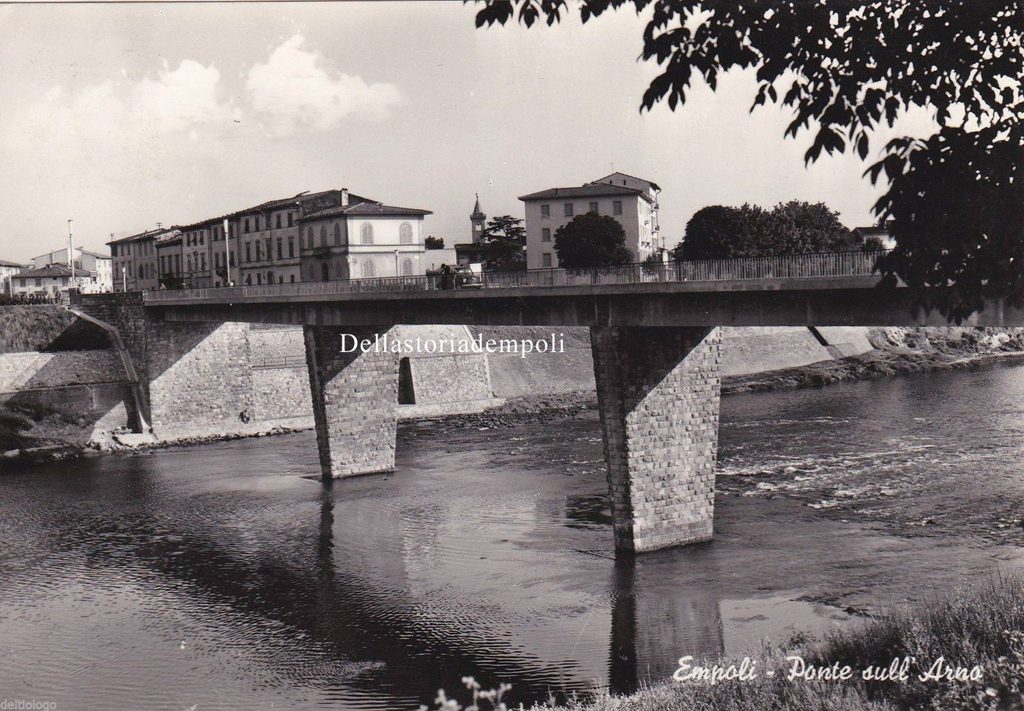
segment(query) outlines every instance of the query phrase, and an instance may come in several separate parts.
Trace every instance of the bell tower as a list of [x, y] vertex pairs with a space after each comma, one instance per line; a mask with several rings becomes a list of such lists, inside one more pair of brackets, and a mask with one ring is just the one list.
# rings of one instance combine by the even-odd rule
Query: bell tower
[[478, 193], [476, 199], [473, 212], [470, 217], [472, 225], [472, 242], [476, 244], [480, 242], [484, 233], [486, 219], [486, 215], [481, 210]]

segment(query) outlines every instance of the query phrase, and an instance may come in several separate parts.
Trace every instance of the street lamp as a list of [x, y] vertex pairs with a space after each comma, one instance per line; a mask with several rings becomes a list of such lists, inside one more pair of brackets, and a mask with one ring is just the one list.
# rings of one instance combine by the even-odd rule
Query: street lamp
[[73, 219], [68, 219], [68, 259], [71, 272], [71, 285], [73, 289], [75, 285], [75, 266], [73, 240], [73, 232], [72, 228], [73, 224]]
[[399, 269], [399, 250], [395, 248], [394, 253], [395, 259], [396, 277], [400, 276]]

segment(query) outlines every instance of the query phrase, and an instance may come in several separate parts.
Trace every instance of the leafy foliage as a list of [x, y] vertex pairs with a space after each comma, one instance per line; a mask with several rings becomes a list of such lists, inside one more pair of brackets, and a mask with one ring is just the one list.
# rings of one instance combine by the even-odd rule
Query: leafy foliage
[[[1024, 73], [1024, 5], [1017, 0], [720, 0], [580, 0], [579, 10], [582, 21], [625, 6], [652, 13], [643, 35], [643, 59], [654, 59], [662, 69], [643, 94], [642, 109], [649, 109], [664, 99], [672, 110], [685, 103], [692, 81], [701, 79], [714, 91], [719, 75], [732, 69], [755, 69], [757, 85], [751, 108], [770, 102], [791, 109], [793, 117], [784, 135], [797, 137], [804, 129], [812, 135], [804, 160], [813, 161], [822, 155], [852, 151], [863, 160], [870, 156], [875, 129], [893, 125], [900, 114], [910, 107], [927, 107], [932, 113], [940, 131], [928, 141], [895, 140], [883, 147], [881, 157], [868, 171], [873, 181], [884, 175], [890, 188], [874, 208], [881, 218], [892, 217], [897, 252], [879, 265], [891, 285], [899, 276], [916, 291], [919, 304], [959, 321], [990, 298], [1007, 298], [1012, 305], [1024, 305], [1021, 219], [1024, 212], [1017, 175], [1024, 147], [1024, 93], [1019, 82]], [[552, 25], [569, 9], [565, 0], [478, 0], [477, 26], [503, 24], [515, 18], [528, 27], [542, 18]], [[953, 197], [954, 185], [966, 192]]]
[[487, 224], [481, 239], [484, 245], [483, 257], [488, 269], [498, 271], [513, 271], [526, 269], [526, 258], [524, 250], [525, 240], [525, 230], [522, 219], [505, 215], [492, 218]]
[[625, 233], [621, 224], [611, 216], [587, 212], [576, 216], [569, 222], [556, 230], [554, 238], [554, 246], [561, 268], [584, 268], [628, 264], [633, 260], [625, 244]]
[[444, 249], [444, 242], [443, 238], [438, 237], [434, 236], [427, 236], [424, 241], [425, 249], [431, 250], [436, 249]]
[[864, 247], [863, 241], [840, 222], [838, 214], [822, 203], [813, 204], [799, 201], [778, 204], [772, 211], [746, 204], [741, 207], [709, 206], [697, 211], [687, 225], [684, 240], [673, 252], [673, 258], [687, 260], [728, 258], [854, 250]]

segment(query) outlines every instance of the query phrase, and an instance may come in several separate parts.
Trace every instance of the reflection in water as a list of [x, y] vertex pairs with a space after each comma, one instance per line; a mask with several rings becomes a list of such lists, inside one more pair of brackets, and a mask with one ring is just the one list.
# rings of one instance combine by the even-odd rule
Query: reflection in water
[[[473, 674], [487, 686], [509, 680], [516, 703], [607, 685], [620, 692], [673, 673], [679, 657], [742, 653], [800, 627], [818, 631], [847, 618], [841, 607], [865, 608], [945, 591], [963, 577], [1018, 563], [1020, 530], [993, 528], [993, 522], [1024, 499], [1021, 441], [1024, 430], [1024, 368], [903, 379], [807, 392], [728, 398], [723, 403], [721, 485], [714, 542], [622, 560], [613, 559], [597, 414], [494, 432], [402, 427], [396, 474], [321, 484], [312, 433], [57, 464], [0, 481], [0, 636], [6, 643], [0, 666], [6, 696], [54, 699], [63, 708], [292, 708], [403, 709], [431, 700], [438, 687], [457, 689], [462, 675]], [[971, 507], [963, 507], [964, 477], [972, 482]], [[923, 510], [935, 524], [918, 526]]]
[[655, 559], [644, 556], [637, 558], [622, 558], [614, 565], [614, 595], [612, 609], [612, 637], [608, 684], [613, 691], [623, 693], [635, 690], [641, 685], [669, 677], [677, 669], [679, 657], [691, 655], [698, 659], [719, 657], [724, 651], [722, 621], [719, 609], [719, 596], [716, 591], [693, 589], [681, 595], [665, 595], [659, 578], [668, 572]]

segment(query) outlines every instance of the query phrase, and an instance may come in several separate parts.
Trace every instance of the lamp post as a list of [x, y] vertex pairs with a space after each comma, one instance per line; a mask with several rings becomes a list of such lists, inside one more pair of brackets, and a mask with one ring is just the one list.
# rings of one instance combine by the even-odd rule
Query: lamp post
[[223, 232], [225, 244], [225, 286], [232, 286], [231, 275], [229, 235], [229, 223], [227, 217], [223, 221]]
[[396, 277], [400, 276], [399, 269], [399, 250], [395, 248], [394, 253], [395, 259]]
[[68, 260], [71, 272], [71, 285], [73, 289], [75, 285], [75, 276], [76, 276], [74, 255], [73, 238], [73, 232], [72, 228], [73, 224], [73, 219], [68, 219]]
[[126, 267], [122, 265], [122, 291], [127, 293], [126, 278]]

